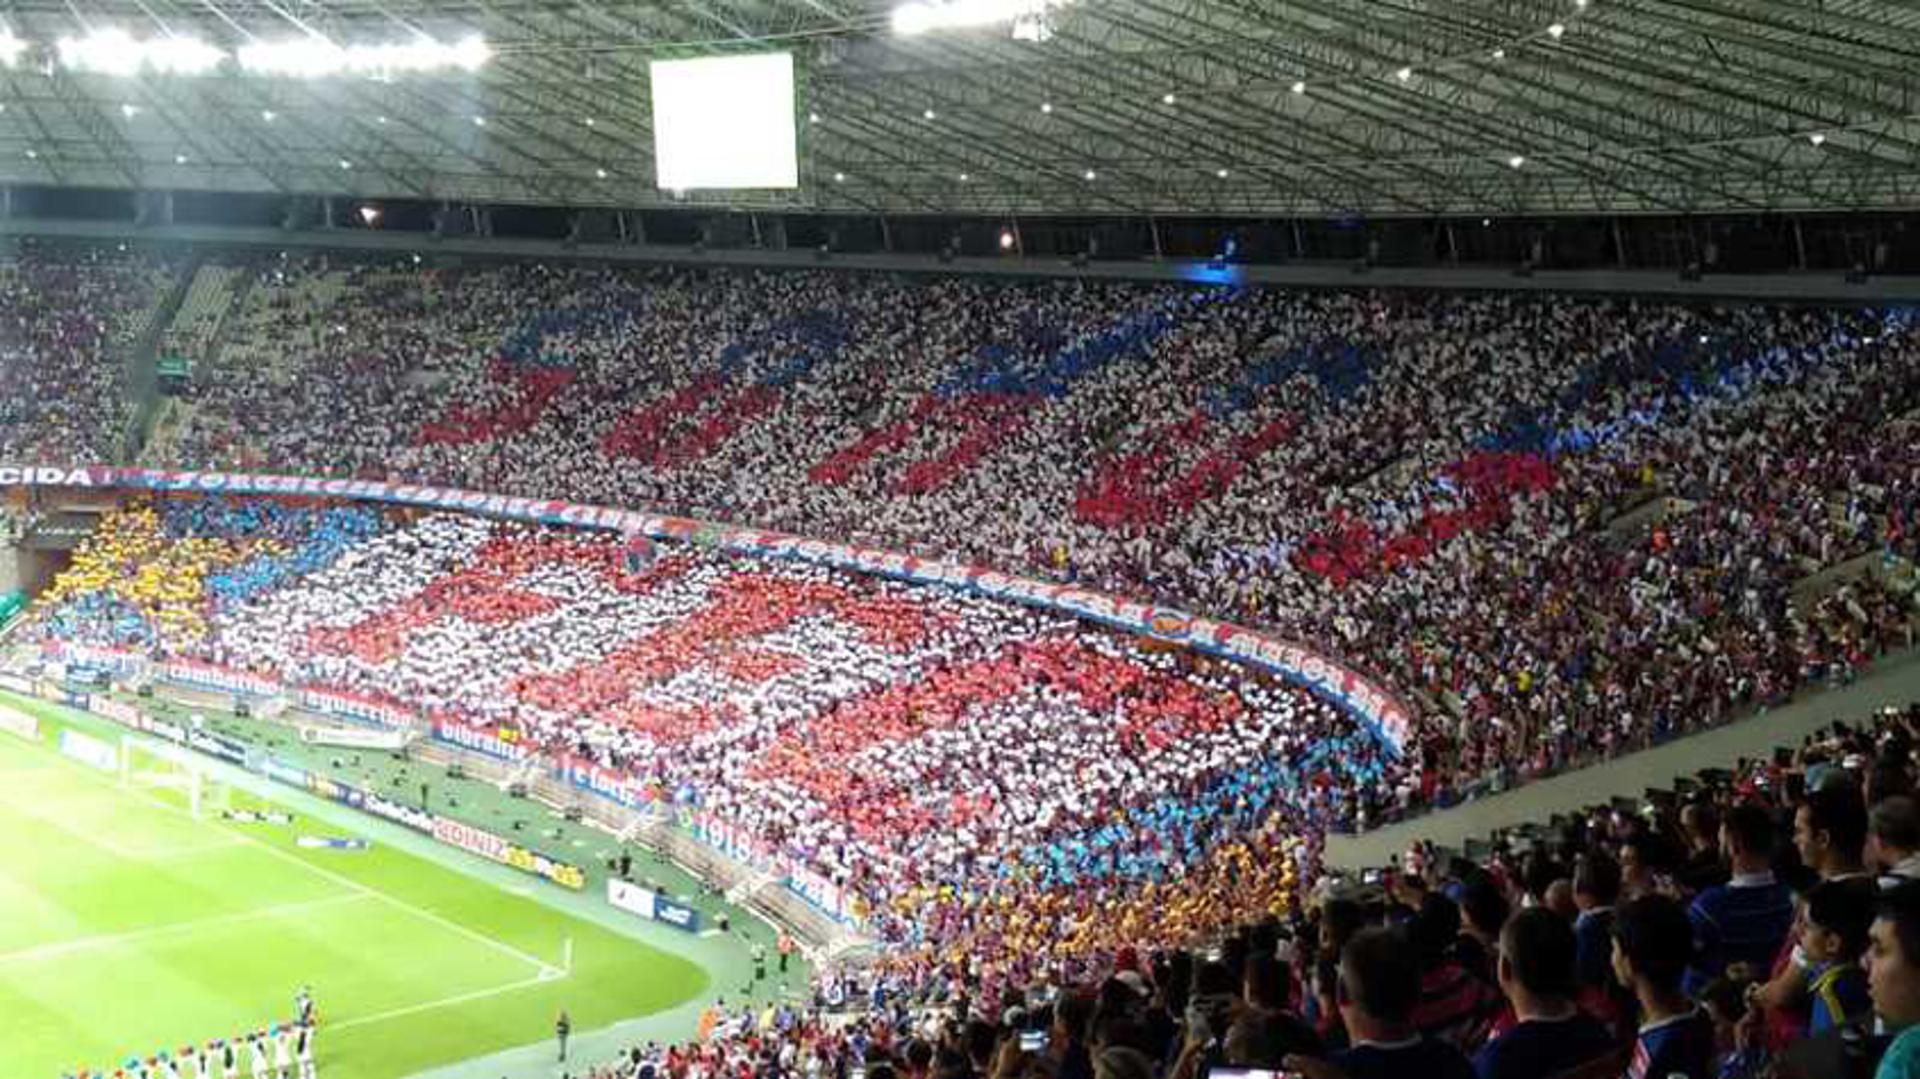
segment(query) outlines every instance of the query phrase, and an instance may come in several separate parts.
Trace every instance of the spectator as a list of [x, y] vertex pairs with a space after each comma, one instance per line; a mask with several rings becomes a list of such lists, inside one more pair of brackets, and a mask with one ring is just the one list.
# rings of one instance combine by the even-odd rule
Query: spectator
[[1245, 962], [1243, 978], [1243, 1006], [1232, 1020], [1224, 1041], [1226, 1059], [1230, 1064], [1268, 1069], [1278, 1068], [1285, 1057], [1292, 1054], [1319, 1055], [1322, 1051], [1320, 1040], [1308, 1026], [1288, 1009], [1287, 967], [1278, 961], [1271, 952], [1253, 952]]
[[1811, 1002], [1810, 1035], [1819, 1036], [1866, 1017], [1872, 1006], [1861, 961], [1868, 946], [1874, 906], [1874, 886], [1865, 878], [1823, 881], [1809, 893], [1805, 908], [1803, 943], [1806, 982]]
[[1450, 1045], [1421, 1034], [1411, 1019], [1417, 1001], [1420, 970], [1409, 941], [1400, 930], [1375, 927], [1357, 933], [1341, 953], [1338, 981], [1341, 1014], [1351, 1045], [1328, 1062], [1310, 1056], [1287, 1057], [1286, 1066], [1314, 1079], [1343, 1076], [1347, 1079], [1405, 1079], [1408, 1075], [1430, 1079], [1465, 1079], [1475, 1074], [1464, 1056]]
[[1870, 930], [1871, 940], [1865, 962], [1874, 1012], [1895, 1037], [1883, 1054], [1875, 1079], [1920, 1079], [1920, 883], [1903, 882], [1882, 894], [1879, 910]]
[[1613, 982], [1610, 964], [1611, 928], [1614, 908], [1619, 899], [1622, 875], [1618, 864], [1604, 849], [1585, 853], [1576, 861], [1573, 882], [1574, 897], [1579, 913], [1574, 926], [1577, 942], [1577, 981], [1582, 988], [1610, 986]]
[[1722, 846], [1732, 871], [1728, 883], [1707, 888], [1695, 898], [1688, 912], [1695, 927], [1695, 961], [1689, 969], [1685, 986], [1695, 992], [1713, 978], [1723, 975], [1730, 964], [1745, 963], [1757, 974], [1768, 970], [1794, 919], [1791, 892], [1776, 880], [1772, 868], [1774, 829], [1772, 818], [1763, 807], [1743, 803], [1729, 812], [1721, 828]]
[[1407, 929], [1408, 941], [1420, 965], [1419, 995], [1410, 1017], [1421, 1034], [1445, 1042], [1463, 1053], [1480, 1045], [1498, 1017], [1502, 1002], [1497, 991], [1454, 957], [1461, 915], [1454, 903], [1441, 895], [1428, 893]]
[[1711, 1019], [1701, 1012], [1681, 989], [1695, 929], [1686, 909], [1668, 897], [1652, 895], [1630, 901], [1617, 911], [1613, 927], [1613, 969], [1618, 980], [1634, 994], [1642, 1019], [1625, 1079], [1711, 1079], [1716, 1055], [1715, 1032]]
[[1498, 981], [1512, 1008], [1517, 1024], [1487, 1043], [1473, 1059], [1478, 1079], [1548, 1079], [1609, 1052], [1615, 1044], [1605, 1028], [1576, 1005], [1576, 933], [1558, 916], [1536, 907], [1516, 913], [1502, 932]]
[[1896, 794], [1882, 799], [1871, 809], [1867, 858], [1880, 873], [1882, 886], [1890, 889], [1905, 881], [1920, 880], [1920, 802], [1910, 795]]

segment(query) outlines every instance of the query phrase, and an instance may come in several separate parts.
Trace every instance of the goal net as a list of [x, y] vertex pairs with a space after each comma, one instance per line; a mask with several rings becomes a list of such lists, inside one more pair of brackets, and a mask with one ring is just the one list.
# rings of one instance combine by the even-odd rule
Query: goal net
[[225, 808], [225, 785], [215, 781], [208, 771], [206, 762], [184, 747], [128, 735], [122, 737], [120, 758], [121, 766], [121, 785], [126, 788], [151, 792], [186, 809], [196, 818]]

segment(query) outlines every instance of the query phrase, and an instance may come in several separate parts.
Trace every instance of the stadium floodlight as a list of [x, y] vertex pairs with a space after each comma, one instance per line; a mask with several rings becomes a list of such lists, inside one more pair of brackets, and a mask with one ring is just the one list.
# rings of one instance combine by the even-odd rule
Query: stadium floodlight
[[1550, 37], [1557, 41], [1565, 34], [1566, 28], [1564, 24], [1556, 22], [1551, 24], [1547, 27], [1547, 32]]
[[916, 0], [894, 8], [891, 14], [891, 26], [896, 33], [911, 36], [934, 30], [985, 26], [1008, 22], [1019, 29], [1024, 40], [1043, 40], [1051, 34], [1044, 31], [1046, 15], [1055, 8], [1065, 6], [1066, 0]]
[[1302, 95], [1306, 93], [1307, 89], [1307, 84], [1303, 81], [1296, 80], [1291, 87], [1291, 93], [1298, 95]]
[[27, 48], [27, 42], [14, 36], [10, 30], [0, 30], [0, 63], [7, 67], [14, 67], [21, 53]]
[[350, 74], [377, 77], [442, 70], [476, 71], [491, 58], [491, 50], [482, 37], [472, 35], [455, 42], [441, 42], [423, 35], [402, 43], [342, 45], [319, 35], [274, 41], [256, 41], [240, 47], [235, 57], [241, 69], [250, 74], [316, 78]]
[[170, 35], [142, 40], [119, 28], [107, 28], [92, 32], [83, 37], [63, 37], [56, 42], [55, 52], [60, 66], [76, 71], [129, 77], [144, 72], [185, 75], [199, 75], [209, 73], [227, 57], [222, 50], [194, 38]]
[[1509, 166], [1514, 169], [1521, 169], [1527, 161], [1524, 156], [1516, 154], [1512, 156], [1508, 159]]

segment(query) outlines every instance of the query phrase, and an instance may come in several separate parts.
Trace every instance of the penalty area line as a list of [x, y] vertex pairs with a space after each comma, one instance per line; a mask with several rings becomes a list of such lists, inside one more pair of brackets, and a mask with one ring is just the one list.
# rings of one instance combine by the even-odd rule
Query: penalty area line
[[393, 1020], [432, 1010], [483, 1000], [540, 985], [566, 977], [566, 973], [556, 968], [545, 967], [535, 976], [499, 986], [469, 992], [336, 1022], [323, 1023], [320, 1029], [324, 1032], [350, 1029]]
[[525, 951], [434, 912], [306, 860], [293, 853], [216, 820], [192, 817], [191, 813], [137, 788], [127, 788], [89, 770], [80, 762], [53, 754], [52, 761], [111, 790], [139, 798], [165, 811], [191, 819], [231, 838], [241, 845], [255, 848], [273, 857], [301, 868], [357, 894], [366, 896], [525, 963], [536, 970], [528, 984], [565, 975], [560, 968]]

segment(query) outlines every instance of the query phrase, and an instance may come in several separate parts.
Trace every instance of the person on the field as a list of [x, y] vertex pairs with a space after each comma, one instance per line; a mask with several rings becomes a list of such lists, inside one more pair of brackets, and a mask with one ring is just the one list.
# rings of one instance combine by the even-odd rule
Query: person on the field
[[227, 1038], [219, 1042], [219, 1057], [222, 1079], [237, 1079], [239, 1060], [239, 1053], [238, 1046], [233, 1038]]
[[269, 1068], [269, 1056], [265, 1031], [257, 1030], [250, 1035], [249, 1044], [251, 1064], [250, 1068], [252, 1079], [267, 1079]]
[[558, 1060], [562, 1062], [566, 1061], [568, 1040], [571, 1032], [571, 1022], [567, 1012], [563, 1009], [556, 1020], [555, 1031], [558, 1044]]
[[314, 1079], [315, 1073], [313, 1046], [313, 1027], [309, 1023], [299, 1027], [296, 1038], [295, 1055], [298, 1062], [300, 1079]]
[[315, 1022], [315, 1008], [311, 993], [311, 986], [303, 985], [295, 996], [295, 1009], [296, 1021], [303, 1026], [312, 1026]]
[[189, 1047], [186, 1051], [191, 1053], [193, 1062], [195, 1079], [215, 1079], [214, 1063], [212, 1053], [213, 1042], [209, 1041], [203, 1044]]
[[273, 1033], [274, 1069], [275, 1079], [291, 1079], [293, 1072], [293, 1049], [291, 1032], [286, 1028], [275, 1027]]

